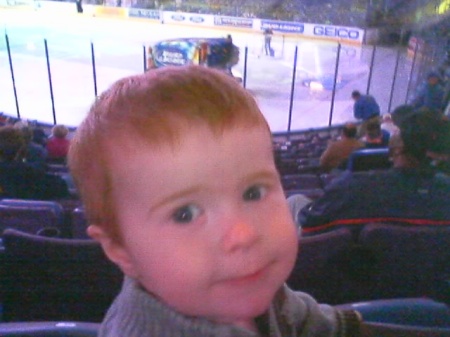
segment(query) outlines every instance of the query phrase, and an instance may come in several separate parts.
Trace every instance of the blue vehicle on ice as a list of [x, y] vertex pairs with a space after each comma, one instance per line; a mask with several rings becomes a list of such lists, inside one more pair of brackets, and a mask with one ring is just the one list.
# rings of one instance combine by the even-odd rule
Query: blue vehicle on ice
[[234, 44], [230, 35], [224, 38], [183, 38], [163, 40], [148, 48], [147, 68], [149, 69], [167, 66], [180, 66], [193, 64], [204, 65], [208, 67], [219, 69], [225, 71], [232, 76], [232, 67], [236, 65], [239, 61], [239, 48]]

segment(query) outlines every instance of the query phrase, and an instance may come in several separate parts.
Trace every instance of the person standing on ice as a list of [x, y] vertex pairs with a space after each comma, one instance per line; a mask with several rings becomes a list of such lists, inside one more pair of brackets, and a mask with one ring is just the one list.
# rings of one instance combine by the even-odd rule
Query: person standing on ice
[[273, 34], [273, 32], [271, 28], [266, 28], [264, 31], [264, 44], [265, 54], [272, 57], [274, 56], [274, 52], [272, 48], [271, 47], [271, 41]]

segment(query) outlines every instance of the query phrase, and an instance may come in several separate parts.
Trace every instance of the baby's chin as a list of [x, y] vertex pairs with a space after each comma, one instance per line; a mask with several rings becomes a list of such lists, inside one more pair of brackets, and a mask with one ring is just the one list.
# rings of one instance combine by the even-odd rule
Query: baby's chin
[[210, 317], [210, 319], [218, 323], [223, 323], [235, 325], [240, 325], [236, 322], [253, 322], [255, 318], [264, 314], [268, 311], [277, 291], [274, 289], [265, 291], [259, 294], [255, 292], [255, 294], [241, 298], [235, 299], [228, 302], [222, 303], [219, 311], [214, 313], [217, 315], [214, 317]]

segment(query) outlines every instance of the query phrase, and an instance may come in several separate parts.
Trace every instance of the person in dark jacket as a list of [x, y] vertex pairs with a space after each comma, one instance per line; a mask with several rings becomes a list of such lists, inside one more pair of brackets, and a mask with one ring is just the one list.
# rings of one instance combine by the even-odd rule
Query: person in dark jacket
[[354, 117], [359, 120], [367, 121], [375, 117], [380, 117], [380, 108], [377, 102], [373, 96], [369, 95], [363, 95], [358, 91], [356, 90], [352, 92], [351, 96], [355, 103], [353, 108], [354, 112]]
[[[332, 229], [342, 225], [356, 225], [378, 220], [383, 221], [395, 221], [415, 223], [424, 222], [431, 225], [435, 224], [450, 223], [450, 177], [438, 171], [430, 165], [430, 158], [426, 155], [431, 149], [438, 150], [434, 139], [440, 139], [442, 143], [448, 143], [449, 135], [437, 135], [435, 131], [444, 130], [440, 125], [443, 121], [430, 119], [427, 115], [418, 114], [411, 117], [408, 121], [404, 123], [399, 134], [392, 136], [389, 144], [390, 154], [393, 164], [393, 169], [380, 172], [363, 172], [357, 173], [347, 172], [332, 182], [325, 190], [324, 195], [301, 210], [298, 218], [304, 233], [316, 233]], [[450, 146], [446, 148], [440, 147], [441, 152], [450, 153]]]
[[389, 143], [390, 136], [389, 132], [381, 128], [381, 124], [379, 119], [373, 119], [368, 121], [366, 125], [365, 131], [365, 135], [362, 140], [365, 144], [365, 148], [380, 148], [387, 147]]
[[358, 131], [358, 137], [365, 136], [367, 124], [374, 120], [379, 120], [380, 116], [380, 108], [377, 102], [373, 96], [369, 95], [362, 95], [358, 90], [354, 90], [351, 95], [351, 96], [354, 101], [353, 111], [354, 117], [358, 120], [362, 122]]

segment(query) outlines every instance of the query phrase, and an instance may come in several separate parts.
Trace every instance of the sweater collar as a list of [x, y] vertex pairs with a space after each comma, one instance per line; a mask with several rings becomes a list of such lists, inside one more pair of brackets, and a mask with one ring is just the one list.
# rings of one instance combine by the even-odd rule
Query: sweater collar
[[[218, 324], [210, 321], [204, 318], [186, 316], [177, 312], [150, 294], [145, 290], [134, 280], [126, 276], [125, 278], [122, 291], [107, 316], [111, 317], [111, 323], [121, 325], [110, 328], [118, 331], [118, 336], [137, 337], [142, 337], [141, 333], [136, 330], [134, 334], [131, 330], [135, 327], [141, 327], [138, 331], [153, 331], [152, 336], [177, 337], [181, 336], [188, 337], [206, 336], [217, 337], [260, 337], [255, 333], [245, 329], [229, 325]], [[106, 326], [108, 325], [108, 320], [105, 320]], [[116, 319], [120, 315], [121, 319]]]

